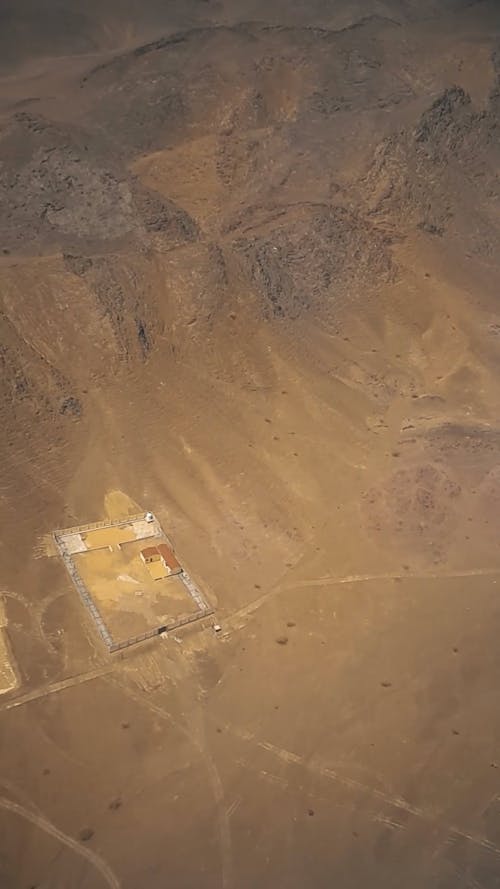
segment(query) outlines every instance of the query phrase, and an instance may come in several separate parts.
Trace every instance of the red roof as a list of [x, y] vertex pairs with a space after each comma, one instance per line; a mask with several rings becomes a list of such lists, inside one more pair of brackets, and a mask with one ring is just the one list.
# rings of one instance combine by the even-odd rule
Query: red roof
[[177, 570], [181, 568], [181, 565], [180, 565], [171, 549], [167, 545], [163, 543], [158, 545], [157, 549], [164, 561], [167, 566], [172, 570]]
[[141, 553], [144, 558], [150, 558], [156, 555], [158, 555], [158, 548], [155, 546], [151, 546], [142, 550]]
[[163, 543], [154, 546], [147, 547], [141, 551], [141, 553], [144, 559], [152, 558], [158, 555], [162, 557], [165, 563], [171, 571], [176, 571], [181, 570], [181, 566], [177, 560], [173, 552], [167, 544]]

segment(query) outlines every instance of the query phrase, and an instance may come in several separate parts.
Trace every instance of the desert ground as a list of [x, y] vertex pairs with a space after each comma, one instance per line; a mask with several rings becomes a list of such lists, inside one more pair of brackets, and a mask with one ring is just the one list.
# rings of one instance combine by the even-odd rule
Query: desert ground
[[[497, 2], [377, 0], [218, 0], [175, 2], [12, 0], [0, 12], [0, 888], [9, 889], [492, 889], [500, 886], [500, 313], [500, 8]], [[111, 655], [103, 644], [54, 546], [53, 529], [133, 515], [151, 509], [213, 609], [213, 618]]]

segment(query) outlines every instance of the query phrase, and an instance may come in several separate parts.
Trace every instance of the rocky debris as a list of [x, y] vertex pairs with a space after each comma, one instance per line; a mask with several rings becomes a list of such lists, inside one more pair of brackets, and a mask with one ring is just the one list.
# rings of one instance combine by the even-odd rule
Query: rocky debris
[[114, 336], [119, 357], [128, 363], [146, 359], [154, 345], [156, 333], [161, 329], [161, 323], [155, 309], [155, 303], [150, 297], [146, 284], [135, 267], [122, 256], [112, 254], [95, 257], [67, 254], [64, 258], [66, 267], [71, 273], [83, 278], [86, 284], [94, 294], [102, 317], [107, 319]]
[[[487, 110], [478, 110], [460, 85], [444, 90], [415, 121], [423, 95], [436, 95], [436, 77], [424, 59], [420, 77], [413, 39], [397, 20], [418, 15], [417, 4], [407, 3], [396, 18], [348, 15], [341, 27], [258, 24], [192, 27], [129, 50], [97, 66], [81, 79], [75, 93], [82, 104], [81, 125], [53, 121], [21, 111], [8, 118], [0, 135], [0, 242], [4, 266], [14, 268], [17, 254], [63, 254], [65, 269], [79, 280], [63, 275], [57, 309], [36, 346], [65, 369], [64, 343], [44, 350], [66, 306], [76, 305], [91, 333], [95, 356], [91, 371], [98, 377], [149, 359], [171, 317], [169, 349], [208, 338], [217, 318], [236, 318], [234, 300], [249, 291], [258, 297], [266, 318], [332, 317], [340, 307], [393, 281], [396, 274], [391, 245], [410, 234], [447, 241], [449, 235], [464, 237], [467, 248], [494, 256], [499, 231], [494, 215], [498, 195], [495, 93]], [[76, 417], [78, 387], [73, 379], [57, 385], [47, 377], [50, 411]], [[398, 389], [390, 371], [372, 370], [363, 385], [381, 399]], [[24, 358], [18, 366], [13, 359], [11, 381], [18, 400], [32, 389]], [[386, 108], [406, 123], [381, 142], [373, 158], [373, 145], [393, 127]], [[161, 194], [147, 187], [130, 170], [135, 168], [158, 183]], [[132, 163], [139, 152], [159, 151], [143, 165]], [[44, 310], [44, 295], [55, 291], [40, 289], [37, 311]], [[176, 166], [187, 144], [187, 162]], [[169, 180], [180, 198], [169, 198]], [[22, 332], [25, 336], [30, 314], [26, 309]]]
[[94, 830], [89, 827], [85, 827], [79, 831], [78, 835], [78, 839], [82, 842], [87, 842], [91, 840], [94, 835]]
[[435, 235], [441, 237], [444, 235], [445, 230], [444, 226], [437, 225], [436, 223], [428, 221], [427, 219], [422, 220], [424, 221], [419, 222], [417, 227], [428, 234]]
[[82, 412], [82, 406], [80, 400], [74, 396], [72, 395], [64, 397], [61, 403], [59, 412], [64, 415], [75, 417], [80, 417]]
[[495, 427], [489, 427], [476, 424], [469, 424], [444, 422], [426, 432], [426, 446], [436, 459], [443, 462], [452, 467], [461, 467], [466, 469], [469, 477], [477, 482], [486, 468], [496, 468], [500, 446], [500, 430]]
[[225, 287], [228, 283], [228, 273], [223, 251], [218, 243], [209, 243], [207, 246], [207, 253], [211, 271], [212, 280], [216, 286], [220, 288]]
[[[500, 197], [500, 185], [496, 171], [498, 166], [500, 147], [497, 136], [499, 120], [492, 109], [476, 111], [469, 97], [461, 87], [451, 87], [436, 99], [414, 127], [391, 135], [379, 145], [368, 173], [360, 184], [359, 199], [367, 204], [370, 215], [389, 232], [405, 234], [417, 228], [428, 234], [442, 236], [447, 232], [466, 241], [472, 252], [491, 252], [490, 240], [499, 236], [496, 226], [496, 202]], [[471, 214], [475, 222], [471, 226]]]
[[393, 537], [411, 537], [418, 541], [419, 537], [429, 543], [438, 537], [443, 543], [459, 516], [461, 487], [446, 469], [431, 463], [424, 463], [413, 467], [407, 467], [396, 470], [381, 484], [373, 487], [364, 494], [362, 502], [362, 509], [367, 526], [371, 531], [388, 533]]
[[[246, 132], [287, 121], [309, 111], [328, 117], [339, 111], [359, 111], [391, 107], [413, 97], [414, 91], [407, 76], [401, 76], [400, 64], [406, 50], [399, 22], [380, 16], [364, 16], [349, 27], [337, 29], [302, 26], [271, 26], [258, 21], [207, 27], [194, 27], [136, 48], [98, 66], [82, 78], [81, 88], [91, 107], [88, 117], [89, 125], [97, 124], [123, 156], [160, 150], [209, 133], [233, 132], [239, 137]], [[391, 46], [388, 54], [385, 42], [389, 31]]]
[[234, 243], [234, 248], [240, 255], [255, 288], [266, 300], [269, 314], [278, 317], [296, 317], [307, 310], [318, 311], [351, 299], [366, 286], [372, 288], [382, 282], [390, 280], [394, 273], [388, 240], [364, 219], [343, 208], [321, 205], [298, 208], [281, 208], [281, 214], [266, 226], [261, 226], [256, 234], [239, 238]]
[[126, 176], [94, 145], [82, 134], [70, 133], [40, 118], [35, 118], [25, 113], [15, 115], [0, 144], [0, 241], [13, 249], [42, 251], [57, 243], [63, 244], [86, 243], [96, 246], [103, 242], [116, 241], [137, 232], [138, 225]]
[[135, 181], [133, 188], [134, 204], [147, 233], [155, 236], [159, 235], [165, 246], [171, 249], [194, 240], [199, 236], [198, 226], [188, 213], [173, 202], [142, 186], [140, 182]]
[[143, 242], [153, 235], [167, 246], [176, 246], [197, 236], [197, 226], [183, 210], [145, 188], [116, 160], [110, 146], [92, 134], [62, 127], [25, 113], [17, 113], [12, 119], [0, 143], [0, 241], [8, 250], [22, 252], [44, 252], [58, 246], [64, 248], [84, 247], [87, 252], [112, 248], [131, 241]]
[[334, 53], [329, 46], [329, 56], [324, 59], [317, 85], [305, 103], [305, 107], [321, 116], [328, 118], [339, 112], [360, 112], [372, 109], [394, 109], [401, 103], [412, 99], [415, 95], [415, 91], [407, 77], [402, 76], [400, 57], [403, 51], [400, 42], [401, 36], [397, 31], [391, 35], [391, 59], [385, 58], [385, 50], [383, 42], [368, 28], [358, 35], [358, 45], [353, 47], [351, 35], [348, 39], [345, 34], [337, 36], [335, 40]]
[[[201, 29], [194, 28], [178, 35], [172, 35], [126, 53], [92, 71], [82, 80], [81, 87], [92, 100], [93, 105], [89, 120], [100, 127], [123, 156], [147, 152], [177, 144], [188, 135], [192, 138], [196, 130], [211, 127], [217, 118], [215, 111], [223, 96], [224, 84], [218, 69], [217, 55], [207, 54], [207, 42], [223, 45], [227, 28]], [[234, 57], [236, 46], [227, 46], [226, 50]], [[120, 119], [119, 135], [113, 123]]]
[[78, 277], [82, 277], [92, 269], [93, 263], [92, 258], [88, 256], [78, 255], [70, 253], [64, 253], [63, 258], [64, 264], [67, 270]]
[[414, 138], [416, 145], [425, 146], [425, 154], [429, 157], [442, 161], [446, 160], [452, 152], [455, 156], [466, 145], [467, 137], [471, 130], [475, 130], [483, 115], [476, 114], [472, 109], [470, 96], [460, 87], [455, 86], [448, 89], [434, 101], [428, 110], [423, 113], [418, 124], [414, 130]]
[[[10, 432], [15, 436], [18, 432], [22, 417], [50, 419], [56, 425], [57, 415], [67, 415], [77, 418], [81, 416], [82, 406], [76, 395], [67, 395], [71, 385], [67, 377], [45, 358], [20, 335], [8, 317], [0, 311], [0, 413], [9, 419]], [[57, 436], [57, 425], [53, 434]]]

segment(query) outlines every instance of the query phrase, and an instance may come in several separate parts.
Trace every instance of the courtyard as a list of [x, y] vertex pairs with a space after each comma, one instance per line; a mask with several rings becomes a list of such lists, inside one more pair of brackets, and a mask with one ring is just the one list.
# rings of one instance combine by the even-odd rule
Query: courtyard
[[84, 603], [89, 609], [103, 638], [110, 649], [138, 641], [142, 638], [174, 628], [210, 613], [210, 609], [199, 590], [180, 564], [158, 521], [152, 516], [148, 519], [143, 515], [115, 522], [86, 525], [55, 532], [54, 537], [67, 568]]

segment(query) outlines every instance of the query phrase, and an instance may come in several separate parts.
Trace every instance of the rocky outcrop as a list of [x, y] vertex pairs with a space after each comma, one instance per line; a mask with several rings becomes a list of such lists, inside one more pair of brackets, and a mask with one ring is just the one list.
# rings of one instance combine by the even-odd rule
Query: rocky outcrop
[[146, 360], [154, 346], [156, 338], [162, 327], [156, 308], [156, 295], [151, 293], [151, 284], [145, 276], [141, 278], [139, 268], [121, 255], [110, 255], [91, 258], [67, 254], [64, 258], [66, 268], [72, 273], [80, 277], [95, 299], [97, 313], [107, 324], [113, 338], [114, 351], [117, 368], [121, 362], [131, 365]]
[[418, 228], [430, 235], [441, 236], [448, 232], [464, 241], [472, 252], [491, 252], [493, 239], [497, 239], [496, 202], [500, 196], [500, 187], [496, 171], [500, 157], [498, 143], [499, 120], [493, 107], [480, 111], [474, 108], [469, 95], [460, 87], [452, 87], [437, 98], [413, 128], [402, 130], [387, 138], [379, 145], [368, 173], [361, 183], [360, 199], [366, 202], [371, 217], [388, 231], [402, 235]]
[[7, 252], [42, 253], [60, 249], [84, 249], [88, 253], [116, 248], [125, 243], [147, 243], [150, 236], [161, 237], [167, 248], [196, 237], [196, 226], [186, 213], [172, 203], [144, 188], [115, 157], [107, 143], [93, 134], [62, 126], [25, 113], [19, 113], [13, 116], [0, 142], [0, 243]]
[[256, 289], [266, 299], [268, 315], [279, 317], [295, 317], [309, 310], [316, 313], [355, 298], [365, 286], [372, 288], [390, 279], [394, 272], [387, 238], [365, 219], [342, 208], [321, 205], [282, 209], [273, 221], [259, 227], [259, 231], [236, 240], [234, 245]]

